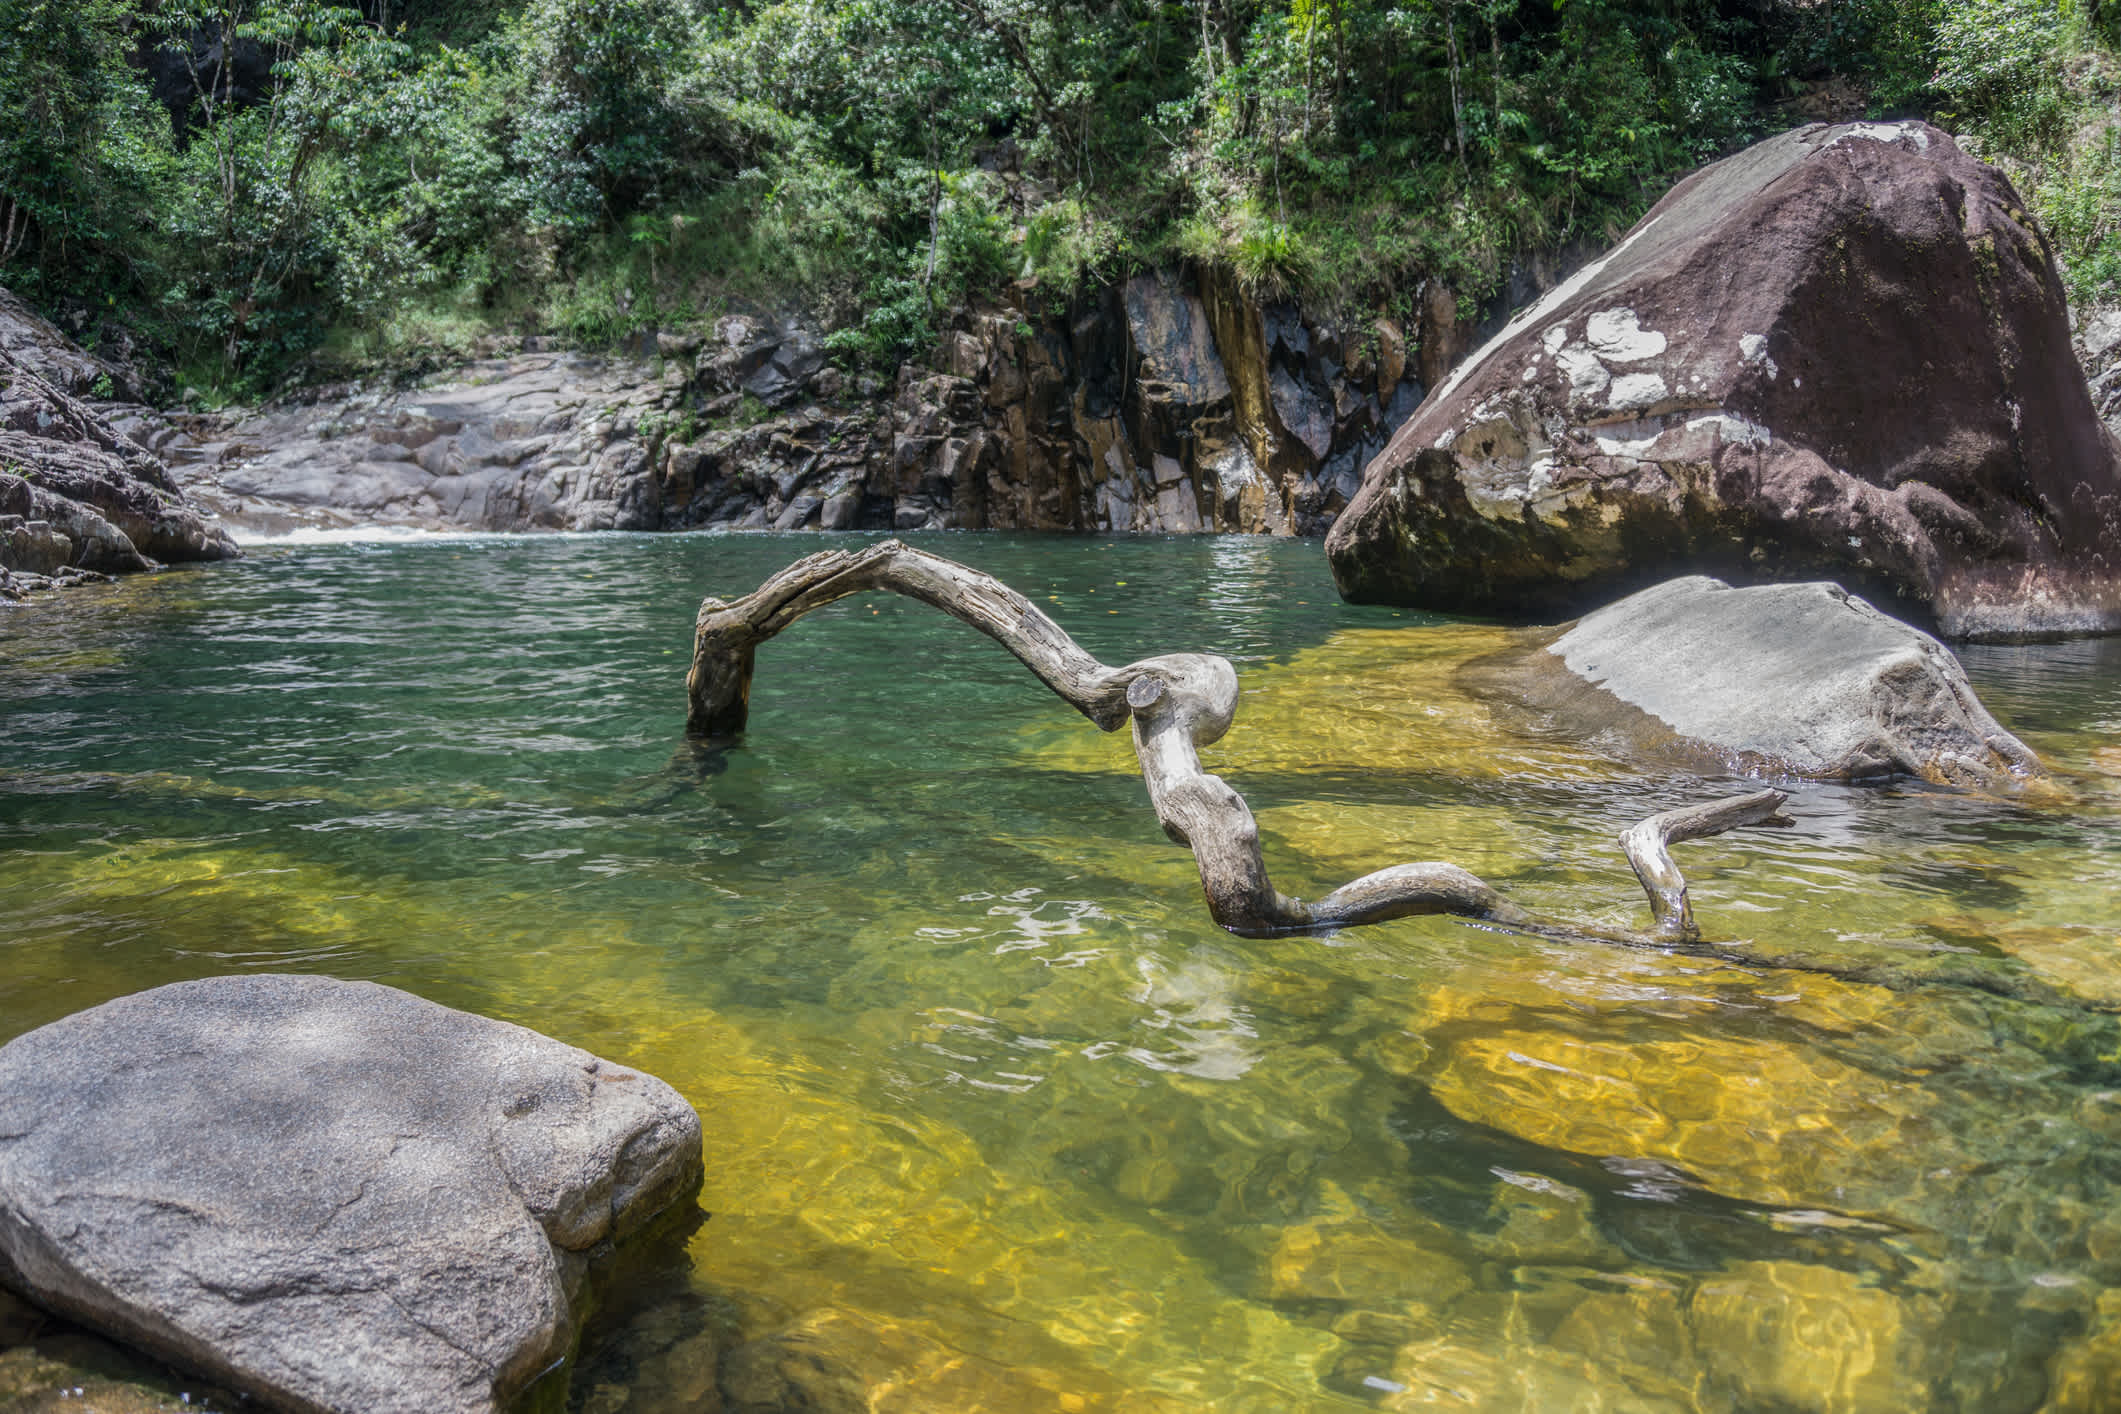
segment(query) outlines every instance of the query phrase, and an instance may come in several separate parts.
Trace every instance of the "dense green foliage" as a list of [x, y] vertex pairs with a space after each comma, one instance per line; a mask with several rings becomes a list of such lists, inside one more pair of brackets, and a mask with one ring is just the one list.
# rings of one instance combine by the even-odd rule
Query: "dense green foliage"
[[1512, 255], [1612, 237], [1677, 174], [1766, 132], [1812, 116], [1929, 114], [2013, 169], [2058, 240], [2080, 298], [2121, 277], [2121, 160], [2114, 1], [1924, 0], [786, 0], [363, 0], [0, 0], [0, 279], [47, 305], [131, 310], [206, 384], [257, 387], [316, 353], [360, 361], [467, 344], [484, 330], [538, 328], [593, 342], [700, 318], [734, 297], [802, 303], [833, 324], [846, 357], [885, 363], [919, 348], [954, 307], [1015, 282], [1047, 299], [1150, 262], [1182, 258], [1225, 268], [1250, 287], [1341, 307], [1403, 309], [1426, 277], [1476, 297], [1494, 290]]

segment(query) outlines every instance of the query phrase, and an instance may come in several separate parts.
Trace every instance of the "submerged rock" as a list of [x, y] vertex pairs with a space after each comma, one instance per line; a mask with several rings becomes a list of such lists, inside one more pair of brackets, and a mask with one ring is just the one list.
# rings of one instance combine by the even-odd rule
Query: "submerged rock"
[[1626, 755], [1695, 755], [1744, 774], [1865, 781], [1903, 774], [1942, 784], [1992, 789], [2040, 773], [2038, 757], [1987, 713], [1951, 651], [1929, 635], [1889, 617], [1837, 585], [1821, 583], [1734, 588], [1715, 578], [1695, 576], [1671, 581], [1614, 603], [1531, 645], [1479, 660], [1462, 674], [1470, 690], [1537, 712], [1559, 731]]
[[1433, 1317], [1472, 1284], [1446, 1233], [1411, 1224], [1419, 1235], [1390, 1231], [1362, 1217], [1337, 1216], [1328, 1220], [1291, 1223], [1282, 1231], [1266, 1262], [1267, 1296], [1274, 1301], [1334, 1301], [1368, 1310], [1387, 1309], [1397, 1318], [1418, 1325]]
[[1611, 251], [1550, 292], [1459, 367], [1368, 466], [1362, 490], [1327, 540], [1336, 581], [1348, 598], [1456, 610], [1558, 614], [1688, 567], [1778, 579], [1824, 577], [1877, 588], [1927, 609], [1949, 636], [2004, 638], [2121, 630], [2121, 455], [2096, 416], [2070, 343], [2065, 297], [2051, 252], [2007, 180], [1928, 124], [1807, 126], [1766, 141], [1683, 180]]
[[73, 1325], [54, 1319], [0, 1288], [0, 1409], [10, 1414], [74, 1414], [78, 1410], [100, 1414], [198, 1414], [202, 1410], [231, 1410], [239, 1407], [238, 1397], [118, 1347]]
[[1931, 1293], [1889, 1291], [1859, 1275], [1795, 1260], [1743, 1262], [1698, 1284], [1692, 1295], [1689, 1318], [1708, 1389], [1736, 1404], [1794, 1410], [1898, 1411], [1926, 1407], [1935, 1397], [1929, 1372], [1922, 1367], [1926, 1341], [1934, 1340], [1941, 1302]]
[[2090, 1334], [2062, 1350], [2054, 1361], [2048, 1385], [2049, 1401], [2043, 1408], [2051, 1414], [2092, 1414], [2112, 1408], [2115, 1392], [2121, 1389], [2121, 1292], [2110, 1288], [2099, 1293]]
[[47, 1307], [284, 1409], [346, 1411], [487, 1411], [512, 1397], [570, 1350], [582, 1316], [581, 1289], [599, 1257], [694, 1192], [702, 1174], [699, 1119], [668, 1085], [519, 1027], [443, 1007], [387, 987], [326, 978], [258, 975], [175, 984], [113, 1001], [33, 1031], [0, 1048], [0, 1277]]
[[[741, 1344], [726, 1354], [720, 1372], [720, 1408], [728, 1414], [869, 1414], [875, 1410], [940, 1411], [1009, 1410], [1029, 1414], [1056, 1414], [1109, 1404], [1106, 1391], [1074, 1375], [1026, 1364], [1004, 1365], [947, 1345], [916, 1327], [836, 1307], [813, 1311], [782, 1330]], [[1125, 1407], [1161, 1412], [1164, 1403], [1153, 1395]]]

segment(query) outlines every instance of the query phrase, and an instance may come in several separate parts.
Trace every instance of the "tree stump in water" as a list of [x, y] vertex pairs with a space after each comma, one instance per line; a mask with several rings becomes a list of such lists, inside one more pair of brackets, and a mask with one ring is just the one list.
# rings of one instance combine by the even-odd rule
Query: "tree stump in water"
[[689, 686], [688, 731], [696, 736], [727, 739], [746, 727], [756, 648], [807, 613], [855, 594], [882, 591], [902, 594], [948, 613], [1002, 644], [1039, 679], [1103, 731], [1129, 722], [1153, 808], [1167, 836], [1192, 848], [1213, 921], [1235, 934], [1256, 937], [1331, 929], [1417, 914], [1448, 913], [1545, 934], [1658, 947], [1691, 944], [1697, 939], [1683, 878], [1669, 856], [1668, 844], [1774, 819], [1786, 796], [1773, 790], [1662, 814], [1631, 828], [1621, 840], [1651, 901], [1658, 931], [1647, 935], [1615, 933], [1542, 920], [1513, 905], [1490, 886], [1456, 865], [1439, 862], [1398, 864], [1364, 876], [1311, 903], [1284, 895], [1270, 883], [1253, 814], [1234, 787], [1201, 767], [1197, 748], [1219, 740], [1232, 724], [1240, 690], [1230, 661], [1207, 654], [1170, 654], [1111, 668], [1093, 657], [1032, 602], [985, 573], [890, 539], [859, 552], [828, 550], [799, 560], [736, 601], [707, 597], [699, 610]]

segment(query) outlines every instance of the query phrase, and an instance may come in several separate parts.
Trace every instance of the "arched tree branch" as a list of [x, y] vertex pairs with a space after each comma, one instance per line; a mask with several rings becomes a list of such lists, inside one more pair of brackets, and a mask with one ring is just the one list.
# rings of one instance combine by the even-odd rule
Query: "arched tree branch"
[[1698, 941], [1700, 934], [1692, 915], [1686, 882], [1668, 852], [1671, 844], [1718, 834], [1739, 826], [1764, 823], [1785, 824], [1789, 821], [1778, 813], [1787, 796], [1778, 791], [1770, 790], [1662, 813], [1631, 826], [1618, 839], [1650, 901], [1658, 936], [1686, 942]]
[[1492, 887], [1455, 865], [1439, 862], [1400, 864], [1364, 876], [1311, 903], [1276, 891], [1266, 870], [1255, 817], [1234, 787], [1201, 767], [1197, 749], [1221, 738], [1234, 720], [1239, 690], [1235, 670], [1225, 658], [1202, 654], [1163, 655], [1112, 668], [1093, 657], [1027, 598], [978, 570], [889, 540], [858, 552], [828, 551], [800, 559], [739, 600], [705, 599], [699, 612], [690, 674], [688, 730], [697, 737], [731, 737], [745, 728], [756, 648], [806, 613], [855, 594], [884, 591], [905, 595], [950, 614], [1002, 644], [1052, 690], [1104, 731], [1131, 721], [1134, 745], [1158, 820], [1169, 837], [1192, 848], [1213, 921], [1240, 936], [1261, 936], [1330, 929], [1425, 913], [1448, 913], [1541, 933], [1655, 947], [1687, 946], [1697, 941], [1682, 879], [1668, 852], [1669, 844], [1773, 819], [1785, 796], [1774, 790], [1658, 815], [1621, 837], [1658, 920], [1654, 934], [1614, 933], [1544, 921], [1513, 905]]

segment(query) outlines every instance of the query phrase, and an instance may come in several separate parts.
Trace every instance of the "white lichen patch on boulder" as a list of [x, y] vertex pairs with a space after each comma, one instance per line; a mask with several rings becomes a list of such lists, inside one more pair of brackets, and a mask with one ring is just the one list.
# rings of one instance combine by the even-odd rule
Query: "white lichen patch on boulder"
[[[1463, 362], [1367, 467], [1364, 487], [1327, 538], [1336, 582], [1347, 598], [1449, 610], [1561, 617], [1645, 582], [1693, 569], [1763, 579], [1827, 578], [1909, 601], [1951, 637], [2022, 638], [2121, 629], [2121, 581], [2110, 552], [2121, 533], [2121, 449], [2097, 419], [2072, 350], [2060, 273], [2007, 180], [1925, 124], [1903, 123], [1797, 128], [1697, 172], [1674, 188], [1614, 249], [1564, 281]], [[1504, 422], [1521, 432], [1514, 444], [1489, 433]], [[1682, 419], [1656, 431], [1638, 425], [1663, 416]]]
[[1624, 307], [1599, 311], [1589, 316], [1584, 341], [1605, 362], [1631, 363], [1654, 357], [1667, 351], [1668, 341], [1664, 333], [1642, 328], [1636, 310]]

